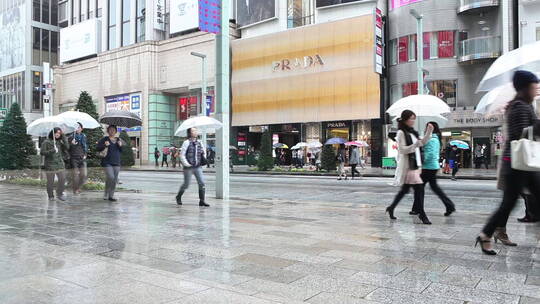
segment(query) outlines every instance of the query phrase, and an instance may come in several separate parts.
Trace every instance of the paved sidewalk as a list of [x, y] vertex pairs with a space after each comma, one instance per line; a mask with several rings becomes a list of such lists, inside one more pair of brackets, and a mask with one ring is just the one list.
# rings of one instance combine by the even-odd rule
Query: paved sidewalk
[[[316, 172], [305, 167], [306, 171], [291, 171], [289, 166], [280, 168], [283, 170], [277, 171], [267, 171], [261, 172], [252, 167], [241, 165], [243, 166], [234, 166], [233, 174], [248, 174], [271, 175], [296, 175], [300, 176], [304, 175], [315, 176], [336, 176], [336, 173]], [[497, 174], [497, 169], [460, 169], [457, 175], [458, 179], [477, 180], [496, 180]], [[373, 168], [369, 167], [365, 169], [359, 169], [365, 177], [386, 177], [390, 178], [394, 176], [395, 169], [391, 169]], [[124, 170], [161, 172], [177, 172], [182, 171], [181, 167], [174, 168], [170, 167], [158, 167], [150, 165], [139, 165], [124, 169]], [[451, 179], [450, 175], [440, 173], [438, 178], [445, 179]], [[204, 168], [204, 172], [215, 173], [215, 168]], [[350, 177], [350, 167], [346, 168], [346, 169]]]
[[[488, 214], [483, 210], [461, 210], [450, 217], [442, 217], [442, 210], [430, 211], [433, 226], [420, 225], [404, 206], [397, 213], [398, 221], [389, 221], [382, 206], [373, 204], [373, 196], [358, 196], [355, 201], [299, 201], [274, 198], [231, 199], [228, 203], [209, 199], [212, 208], [202, 209], [195, 205], [195, 191], [187, 192], [184, 206], [176, 207], [169, 194], [120, 192], [116, 204], [101, 200], [100, 193], [84, 193], [65, 202], [48, 202], [43, 189], [0, 184], [0, 303], [78, 303], [130, 303], [211, 304], [215, 303], [290, 304], [300, 303], [343, 304], [436, 303], [441, 304], [498, 303], [527, 304], [540, 303], [540, 227], [510, 221], [508, 227], [512, 237], [521, 246], [512, 248], [496, 244], [497, 256], [484, 256], [473, 245], [474, 238]], [[377, 196], [390, 197], [391, 193], [382, 193]], [[265, 184], [258, 191], [262, 196]]]

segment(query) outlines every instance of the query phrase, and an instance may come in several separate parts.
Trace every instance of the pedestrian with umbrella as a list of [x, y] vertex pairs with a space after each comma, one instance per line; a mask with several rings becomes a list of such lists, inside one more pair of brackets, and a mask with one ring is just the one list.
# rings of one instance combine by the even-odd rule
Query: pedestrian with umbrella
[[507, 122], [505, 147], [502, 160], [501, 175], [505, 181], [503, 200], [500, 206], [495, 213], [491, 216], [479, 235], [476, 239], [476, 245], [480, 242], [482, 253], [489, 255], [497, 255], [492, 246], [491, 240], [492, 236], [496, 241], [501, 241], [504, 245], [511, 246], [516, 246], [515, 242], [511, 242], [506, 232], [506, 226], [509, 216], [524, 188], [527, 188], [534, 198], [540, 198], [540, 186], [536, 176], [537, 172], [514, 169], [512, 161], [518, 155], [512, 151], [512, 141], [517, 141], [521, 139], [524, 128], [534, 127], [533, 130], [534, 135], [540, 134], [540, 122], [537, 117], [532, 105], [537, 95], [539, 79], [533, 73], [519, 70], [515, 72], [513, 78], [513, 83], [517, 93], [514, 99], [510, 101], [506, 109], [505, 117]]
[[338, 180], [342, 180], [342, 178], [346, 180], [348, 179], [347, 174], [345, 168], [346, 158], [347, 160], [345, 146], [344, 144], [340, 144], [338, 149], [336, 158], [338, 162]]
[[401, 187], [392, 204], [386, 208], [386, 212], [389, 213], [390, 219], [397, 219], [394, 215], [394, 210], [404, 196], [413, 188], [414, 190], [414, 208], [423, 224], [431, 224], [424, 210], [424, 184], [421, 178], [422, 159], [420, 149], [423, 146], [430, 140], [434, 129], [433, 125], [428, 124], [425, 135], [421, 140], [418, 133], [414, 128], [416, 121], [416, 114], [409, 110], [404, 110], [398, 120], [398, 131], [396, 137], [399, 155], [395, 179], [395, 185]]
[[176, 197], [176, 201], [178, 205], [183, 205], [182, 198], [185, 191], [189, 187], [192, 175], [194, 175], [197, 181], [199, 190], [199, 206], [204, 207], [209, 207], [205, 200], [205, 185], [202, 167], [206, 165], [206, 151], [204, 146], [198, 139], [198, 129], [194, 127], [191, 128], [187, 129], [187, 138], [182, 144], [180, 157], [183, 167], [184, 181]]
[[101, 158], [101, 164], [104, 170], [106, 177], [106, 182], [103, 199], [108, 200], [113, 202], [118, 200], [114, 196], [115, 191], [121, 166], [121, 157], [122, 147], [124, 144], [118, 136], [118, 131], [117, 126], [128, 128], [136, 127], [141, 125], [142, 121], [140, 117], [134, 113], [128, 111], [114, 110], [105, 113], [100, 118], [100, 122], [108, 125], [107, 130], [107, 136], [104, 137], [98, 142], [97, 147], [98, 154]]
[[72, 188], [74, 194], [80, 194], [82, 187], [86, 181], [87, 176], [86, 167], [86, 160], [88, 151], [88, 147], [86, 135], [82, 133], [83, 129], [83, 125], [78, 121], [78, 127], [76, 131], [68, 138], [69, 148], [70, 161], [72, 172]]
[[56, 190], [57, 198], [61, 201], [67, 200], [64, 194], [65, 184], [65, 172], [64, 153], [69, 149], [69, 145], [65, 136], [61, 128], [55, 127], [48, 135], [47, 139], [43, 142], [39, 153], [45, 157], [44, 166], [46, 172], [47, 184], [47, 192], [49, 200], [54, 200], [54, 185], [55, 175], [58, 181]]
[[351, 150], [349, 159], [349, 163], [351, 166], [351, 173], [352, 175], [351, 180], [353, 180], [355, 175], [356, 172], [360, 178], [361, 177], [361, 173], [355, 168], [360, 164], [361, 166], [361, 162], [359, 150], [357, 146], [355, 145], [351, 145]]

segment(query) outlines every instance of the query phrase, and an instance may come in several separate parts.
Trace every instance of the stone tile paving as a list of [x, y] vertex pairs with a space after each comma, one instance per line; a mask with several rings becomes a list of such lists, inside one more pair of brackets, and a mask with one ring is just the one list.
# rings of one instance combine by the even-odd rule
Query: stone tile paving
[[[357, 202], [312, 200], [300, 202], [273, 198], [233, 199], [224, 203], [210, 199], [211, 208], [201, 209], [193, 203], [178, 208], [166, 193], [119, 193], [119, 203], [102, 202], [98, 193], [85, 193], [66, 202], [48, 202], [42, 190], [0, 184], [0, 303], [188, 303], [249, 303], [258, 304], [287, 303], [364, 304], [397, 303], [522, 303], [540, 303], [540, 226], [509, 222], [508, 229], [521, 246], [514, 248], [495, 246], [500, 255], [492, 257], [483, 255], [473, 245], [474, 237], [487, 215], [486, 209], [458, 212], [448, 219], [439, 214], [430, 215], [435, 225], [422, 226], [402, 208], [398, 213], [399, 221], [388, 221], [381, 205], [371, 204], [371, 196], [359, 198]], [[394, 193], [380, 193], [387, 202]]]

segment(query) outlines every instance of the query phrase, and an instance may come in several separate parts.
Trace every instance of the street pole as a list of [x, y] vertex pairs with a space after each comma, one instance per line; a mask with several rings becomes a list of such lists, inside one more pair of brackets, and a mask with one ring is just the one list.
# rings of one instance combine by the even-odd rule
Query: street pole
[[230, 46], [229, 37], [229, 26], [230, 0], [221, 0], [221, 22], [220, 20], [221, 30], [216, 36], [216, 118], [223, 123], [222, 128], [218, 129], [216, 135], [216, 198], [227, 200], [229, 197], [229, 135], [230, 129], [229, 106], [229, 96], [230, 92], [229, 75]]
[[410, 14], [416, 19], [417, 27], [417, 63], [418, 91], [418, 95], [424, 94], [424, 77], [423, 72], [424, 74], [423, 61], [423, 15], [418, 14], [418, 13], [415, 9], [411, 9]]
[[[201, 58], [202, 62], [202, 75], [201, 90], [201, 94], [200, 109], [199, 116], [206, 116], [206, 106], [207, 84], [206, 78], [207, 62], [207, 55], [196, 52], [191, 52], [191, 55], [197, 57]], [[204, 147], [208, 147], [207, 144], [207, 137], [206, 130], [202, 130], [202, 141], [204, 145]]]

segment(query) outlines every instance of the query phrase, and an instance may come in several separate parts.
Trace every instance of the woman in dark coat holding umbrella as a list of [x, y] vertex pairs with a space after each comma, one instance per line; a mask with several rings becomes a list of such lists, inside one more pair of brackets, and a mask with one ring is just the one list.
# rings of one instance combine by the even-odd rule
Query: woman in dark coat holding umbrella
[[[106, 177], [106, 183], [103, 200], [116, 201], [118, 200], [113, 196], [118, 182], [118, 176], [120, 171], [122, 146], [123, 144], [121, 139], [117, 137], [117, 127], [114, 125], [109, 125], [107, 128], [108, 135], [100, 140], [97, 145], [97, 151], [105, 154], [101, 161], [101, 164], [104, 169]], [[106, 150], [106, 154], [102, 151]]]

